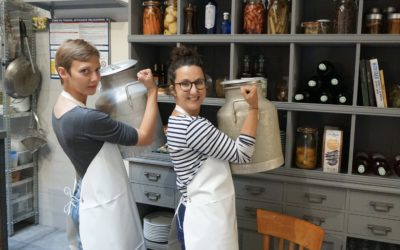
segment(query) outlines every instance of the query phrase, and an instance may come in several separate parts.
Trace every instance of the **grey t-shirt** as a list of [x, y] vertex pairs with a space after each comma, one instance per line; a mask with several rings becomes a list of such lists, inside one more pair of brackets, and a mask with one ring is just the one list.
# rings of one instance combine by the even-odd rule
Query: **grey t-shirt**
[[136, 129], [122, 122], [111, 119], [109, 115], [100, 111], [83, 107], [77, 106], [58, 119], [52, 114], [52, 123], [53, 129], [60, 144], [64, 151], [72, 162], [79, 177], [83, 178], [84, 175], [91, 162], [100, 150], [105, 142], [126, 145], [135, 145], [138, 139], [138, 135]]

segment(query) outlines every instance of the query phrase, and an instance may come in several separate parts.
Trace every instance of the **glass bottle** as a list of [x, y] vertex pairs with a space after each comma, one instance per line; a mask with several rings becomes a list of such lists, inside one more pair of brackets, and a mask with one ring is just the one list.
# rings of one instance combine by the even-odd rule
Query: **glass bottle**
[[229, 15], [229, 12], [224, 12], [223, 15], [223, 20], [221, 24], [221, 33], [224, 34], [231, 34], [231, 23]]
[[243, 33], [248, 34], [261, 34], [263, 31], [265, 16], [265, 8], [263, 2], [260, 0], [248, 0], [244, 2], [243, 15]]
[[396, 13], [396, 8], [393, 6], [388, 6], [383, 9], [383, 22], [382, 27], [383, 25], [382, 29], [383, 33], [389, 33], [388, 30], [388, 16], [393, 13]]
[[205, 6], [205, 25], [206, 33], [209, 34], [216, 34], [217, 28], [216, 30], [217, 18], [217, 4], [215, 0], [210, 0]]
[[304, 89], [299, 89], [294, 96], [293, 100], [296, 102], [301, 102], [310, 103], [314, 102], [314, 98], [310, 92], [308, 90]]
[[347, 105], [351, 105], [351, 98], [350, 93], [342, 91], [344, 92], [340, 92], [336, 95], [335, 100], [336, 98], [335, 102], [336, 104]]
[[331, 93], [327, 90], [322, 90], [320, 93], [319, 98], [319, 102], [323, 104], [330, 104], [334, 103], [334, 99], [332, 93]]
[[152, 74], [154, 79], [154, 81], [157, 87], [158, 85], [159, 87], [159, 67], [157, 63], [156, 62], [153, 66]]
[[158, 77], [159, 86], [161, 86], [166, 87], [167, 85], [166, 81], [165, 72], [164, 64], [160, 64], [159, 76]]
[[317, 66], [317, 73], [320, 77], [325, 78], [330, 77], [334, 72], [334, 68], [333, 64], [330, 61], [324, 60], [320, 62], [319, 62]]
[[380, 153], [373, 153], [371, 158], [372, 160], [372, 168], [375, 174], [379, 176], [387, 176], [391, 174], [390, 166], [389, 165], [384, 155]]
[[355, 33], [357, 12], [357, 8], [356, 4], [354, 0], [340, 0], [339, 3], [336, 8], [335, 18], [335, 33], [342, 34], [351, 34]]
[[322, 79], [318, 76], [312, 76], [307, 82], [307, 87], [309, 90], [314, 96], [319, 95], [322, 89], [323, 85]]
[[164, 15], [164, 35], [172, 35], [177, 34], [177, 1], [175, 0], [169, 0], [165, 2], [166, 6], [166, 7]]
[[382, 14], [378, 13], [374, 13], [370, 14], [367, 14], [366, 17], [366, 33], [371, 34], [378, 34], [382, 33], [383, 18]]
[[279, 101], [285, 102], [288, 101], [288, 77], [283, 77], [281, 81], [276, 85], [276, 100]]
[[313, 169], [317, 167], [317, 157], [318, 131], [316, 128], [306, 127], [300, 127], [297, 129], [296, 146], [296, 166], [300, 168], [307, 169]]
[[265, 78], [266, 77], [265, 70], [265, 61], [264, 56], [260, 54], [257, 60], [257, 68], [255, 70], [255, 77], [261, 77]]
[[366, 174], [370, 173], [371, 169], [370, 159], [368, 154], [364, 152], [358, 152], [355, 156], [353, 163], [353, 172], [359, 174]]
[[333, 74], [328, 78], [327, 83], [327, 87], [331, 93], [337, 95], [341, 92], [342, 92], [344, 88], [343, 83], [342, 77], [338, 74]]
[[397, 154], [394, 158], [393, 170], [396, 174], [396, 175], [400, 177], [400, 153], [398, 156]]
[[241, 78], [248, 78], [252, 76], [251, 74], [250, 63], [250, 59], [249, 55], [245, 55], [243, 60], [242, 67], [243, 67], [242, 69]]
[[400, 34], [400, 13], [392, 13], [388, 15], [388, 33], [391, 34]]
[[160, 6], [161, 6], [161, 3], [157, 1], [146, 1], [144, 2], [143, 3], [143, 18], [142, 22], [143, 28], [143, 33], [144, 35], [148, 35], [161, 34], [161, 26], [162, 14]]
[[288, 34], [289, 18], [290, 14], [289, 7], [287, 0], [269, 0], [270, 3], [268, 7], [267, 22], [268, 23], [267, 34]]
[[193, 7], [191, 3], [188, 3], [185, 9], [185, 29], [184, 29], [186, 34], [194, 34], [194, 28], [193, 30], [194, 24], [194, 20], [193, 15], [194, 11]]
[[391, 88], [389, 94], [390, 107], [400, 108], [400, 84], [393, 84]]

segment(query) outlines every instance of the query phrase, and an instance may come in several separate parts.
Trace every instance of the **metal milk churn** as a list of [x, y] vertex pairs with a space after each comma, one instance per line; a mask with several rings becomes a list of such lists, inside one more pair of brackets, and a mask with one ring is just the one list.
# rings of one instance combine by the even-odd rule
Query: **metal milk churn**
[[222, 82], [225, 93], [225, 104], [219, 110], [217, 114], [218, 125], [219, 129], [225, 133], [233, 139], [236, 139], [239, 135], [245, 119], [248, 113], [248, 105], [240, 92], [240, 86], [247, 84], [257, 84], [259, 119], [257, 128], [255, 150], [251, 162], [247, 164], [230, 164], [233, 173], [238, 174], [247, 174], [261, 172], [271, 170], [283, 165], [284, 161], [281, 144], [277, 110], [274, 105], [263, 96], [262, 91], [262, 82], [258, 79], [246, 78], [248, 79], [232, 80]]
[[[101, 90], [98, 98], [95, 103], [96, 109], [100, 110], [108, 114], [114, 119], [125, 123], [136, 128], [139, 127], [143, 118], [147, 100], [147, 90], [143, 84], [136, 80], [136, 75], [133, 69], [137, 61], [132, 59], [119, 62], [107, 66], [101, 69]], [[161, 118], [159, 114], [157, 121], [156, 128], [152, 144], [148, 146], [128, 146], [118, 145], [123, 158], [134, 157], [147, 152], [150, 152], [164, 144], [166, 140], [162, 127]]]

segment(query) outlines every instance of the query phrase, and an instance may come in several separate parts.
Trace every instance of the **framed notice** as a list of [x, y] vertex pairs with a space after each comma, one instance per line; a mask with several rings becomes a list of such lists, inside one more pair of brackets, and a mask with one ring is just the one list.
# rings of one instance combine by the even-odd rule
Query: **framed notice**
[[93, 44], [100, 51], [100, 62], [102, 67], [107, 66], [110, 62], [110, 18], [64, 18], [60, 19], [52, 19], [49, 25], [50, 70], [50, 79], [60, 79], [55, 68], [55, 59], [56, 51], [63, 42], [68, 39], [83, 39]]

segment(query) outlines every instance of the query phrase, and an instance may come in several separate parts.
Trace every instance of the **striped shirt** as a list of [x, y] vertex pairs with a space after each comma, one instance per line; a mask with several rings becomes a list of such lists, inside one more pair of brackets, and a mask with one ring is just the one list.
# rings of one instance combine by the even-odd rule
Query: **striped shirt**
[[253, 154], [255, 147], [255, 138], [247, 135], [241, 134], [236, 140], [232, 140], [230, 137], [219, 130], [209, 121], [202, 117], [194, 117], [186, 115], [169, 116], [167, 138], [170, 157], [177, 175], [177, 187], [183, 197], [183, 202], [186, 203], [187, 199], [187, 187], [195, 176], [204, 162], [206, 161], [208, 157], [213, 157], [218, 159], [240, 164], [249, 162]]

